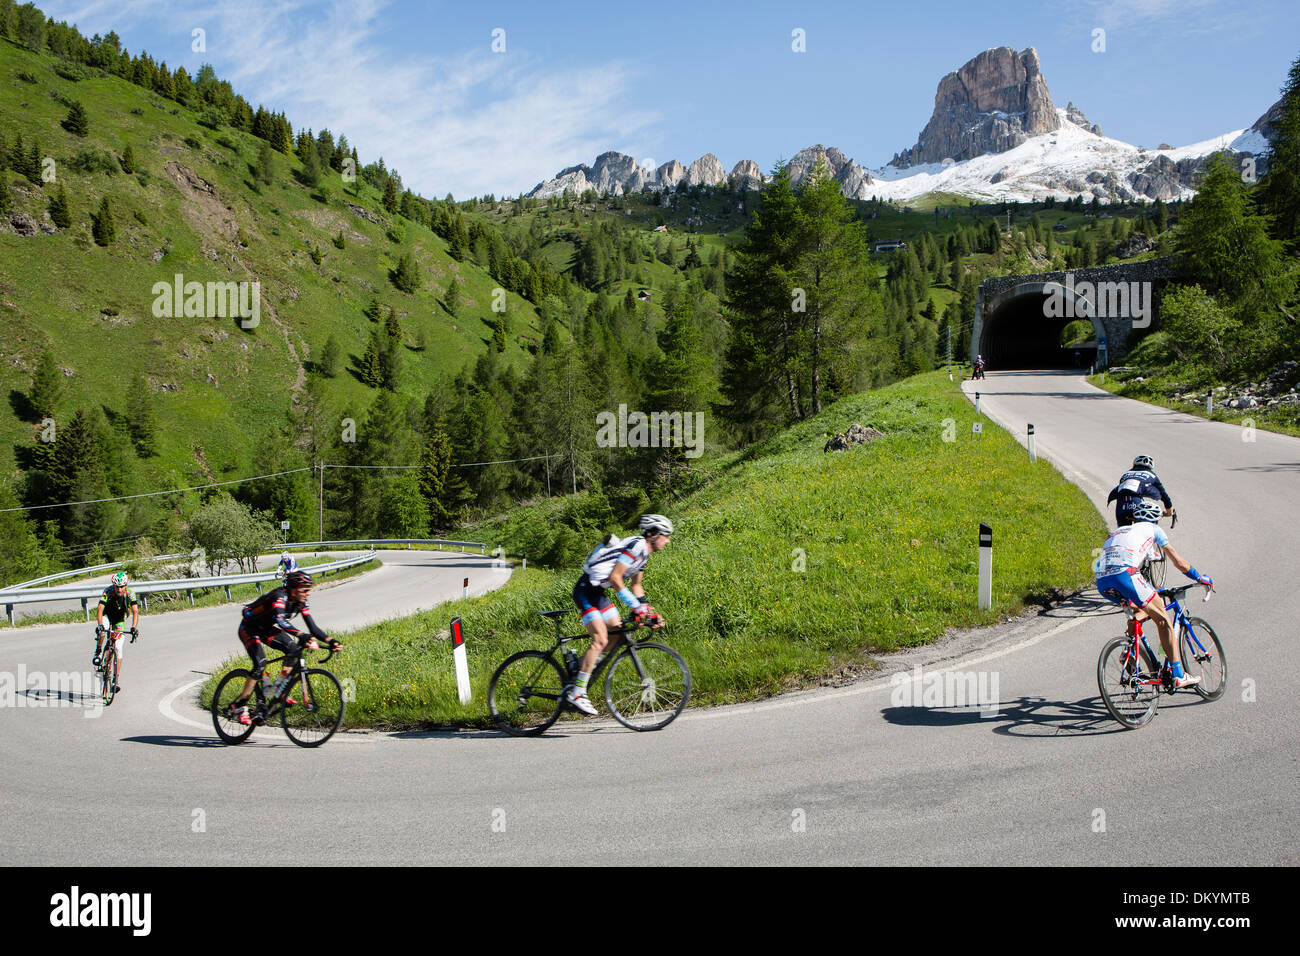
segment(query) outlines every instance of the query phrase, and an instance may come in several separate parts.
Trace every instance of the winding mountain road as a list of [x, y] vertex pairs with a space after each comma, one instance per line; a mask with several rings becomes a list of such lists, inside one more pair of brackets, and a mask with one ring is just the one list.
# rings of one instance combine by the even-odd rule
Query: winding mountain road
[[[1296, 529], [1300, 527], [1300, 440], [1262, 432], [1243, 442], [1241, 429], [1113, 397], [1064, 372], [991, 374], [980, 386], [982, 411], [1020, 436], [1032, 420], [1039, 453], [1057, 463], [1101, 508], [1110, 485], [1139, 451], [1152, 454], [1181, 515], [1172, 541], [1220, 586], [1211, 603], [1191, 602], [1218, 630], [1229, 660], [1228, 693], [1212, 704], [1186, 693], [1164, 698], [1156, 721], [1140, 731], [1125, 731], [1104, 711], [1094, 682], [1098, 650], [1122, 625], [1122, 615], [1087, 591], [1066, 605], [890, 660], [892, 671], [922, 664], [996, 678], [1000, 707], [992, 717], [975, 708], [897, 706], [888, 677], [748, 705], [689, 711], [662, 733], [635, 734], [609, 721], [563, 722], [541, 739], [512, 739], [492, 732], [341, 734], [317, 751], [293, 747], [279, 731], [264, 729], [239, 748], [221, 746], [193, 698], [201, 673], [235, 649], [230, 608], [189, 611], [156, 618], [126, 659], [124, 693], [96, 720], [76, 708], [0, 708], [0, 856], [9, 864], [185, 864], [248, 861], [275, 831], [290, 831], [304, 864], [590, 863], [594, 848], [605, 863], [1108, 864], [1275, 864], [1300, 862], [1297, 846], [1297, 650]], [[464, 572], [484, 587], [495, 584], [486, 558], [390, 551], [383, 568], [321, 593], [312, 604], [329, 626], [353, 626], [455, 596]], [[0, 671], [86, 669], [91, 648], [83, 624], [0, 632]]]

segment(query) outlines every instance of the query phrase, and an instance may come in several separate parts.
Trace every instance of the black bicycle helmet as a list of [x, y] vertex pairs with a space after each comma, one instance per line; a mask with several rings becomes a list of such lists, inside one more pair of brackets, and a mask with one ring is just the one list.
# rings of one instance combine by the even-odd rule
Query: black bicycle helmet
[[307, 588], [311, 588], [313, 583], [310, 575], [300, 570], [295, 570], [288, 573], [285, 577], [285, 586], [290, 589]]

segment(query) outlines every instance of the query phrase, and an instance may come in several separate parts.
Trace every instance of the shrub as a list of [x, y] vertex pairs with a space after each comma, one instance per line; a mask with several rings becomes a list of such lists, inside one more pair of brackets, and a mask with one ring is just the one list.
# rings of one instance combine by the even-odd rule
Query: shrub
[[119, 169], [119, 163], [111, 154], [104, 150], [88, 147], [81, 150], [68, 161], [70, 166], [77, 170], [88, 174], [101, 173], [108, 175], [115, 175]]
[[216, 108], [209, 106], [202, 111], [197, 120], [200, 125], [216, 131], [224, 125], [225, 119], [224, 115]]
[[192, 135], [189, 135], [184, 138], [183, 142], [192, 149], [201, 151], [203, 147], [202, 142]]

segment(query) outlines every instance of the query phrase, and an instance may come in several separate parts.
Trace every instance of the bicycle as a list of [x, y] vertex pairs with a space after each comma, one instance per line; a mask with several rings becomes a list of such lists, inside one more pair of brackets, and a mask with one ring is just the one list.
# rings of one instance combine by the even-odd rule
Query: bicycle
[[[111, 705], [119, 690], [118, 677], [120, 669], [120, 656], [117, 650], [117, 643], [123, 636], [123, 631], [120, 625], [108, 629], [96, 627], [96, 638], [102, 630], [105, 635], [105, 641], [100, 656], [100, 664], [95, 671], [99, 686], [99, 691], [106, 707]], [[134, 643], [138, 636], [138, 630], [132, 628], [130, 643]]]
[[[210, 709], [217, 734], [224, 743], [234, 745], [245, 741], [258, 726], [265, 725], [279, 715], [285, 733], [295, 745], [311, 748], [321, 746], [335, 733], [342, 722], [346, 706], [341, 683], [333, 673], [320, 667], [303, 667], [303, 656], [309, 648], [302, 648], [295, 654], [286, 654], [267, 662], [267, 668], [282, 661], [289, 661], [292, 669], [287, 678], [281, 678], [281, 687], [268, 698], [261, 680], [255, 682], [256, 705], [247, 702], [253, 711], [253, 723], [244, 726], [234, 714], [245, 681], [254, 675], [248, 668], [233, 669], [220, 681], [213, 695]], [[327, 662], [335, 652], [331, 649], [321, 663]]]
[[[1160, 693], [1175, 694], [1172, 673], [1166, 661], [1163, 665], [1148, 643], [1133, 609], [1125, 607], [1128, 623], [1126, 634], [1112, 639], [1102, 648], [1097, 665], [1098, 687], [1105, 705], [1112, 716], [1124, 726], [1135, 729], [1148, 724], [1156, 716]], [[1201, 618], [1188, 616], [1180, 602], [1186, 591], [1198, 585], [1190, 583], [1176, 588], [1158, 589], [1174, 619], [1173, 625], [1178, 638], [1179, 656], [1185, 671], [1192, 676], [1201, 676], [1201, 682], [1190, 687], [1206, 701], [1218, 700], [1226, 690], [1227, 667], [1222, 645], [1212, 627]], [[1207, 589], [1203, 602], [1208, 601], [1211, 592]]]
[[[678, 716], [687, 704], [691, 688], [691, 672], [680, 654], [666, 645], [651, 641], [637, 641], [628, 636], [640, 624], [609, 629], [613, 641], [599, 660], [590, 678], [593, 684], [608, 667], [604, 685], [605, 701], [613, 717], [629, 729], [641, 732], [661, 729]], [[563, 698], [565, 687], [575, 682], [581, 657], [563, 646], [571, 642], [591, 639], [588, 633], [564, 637], [558, 619], [570, 609], [539, 612], [556, 626], [556, 642], [547, 650], [522, 651], [505, 659], [493, 675], [489, 689], [489, 709], [499, 728], [514, 736], [537, 736], [553, 725], [564, 710], [577, 710]]]

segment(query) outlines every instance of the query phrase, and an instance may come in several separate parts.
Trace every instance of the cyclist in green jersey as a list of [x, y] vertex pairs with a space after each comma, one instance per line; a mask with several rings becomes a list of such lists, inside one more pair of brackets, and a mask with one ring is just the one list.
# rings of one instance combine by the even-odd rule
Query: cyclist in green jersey
[[[130, 633], [133, 638], [138, 637], [138, 624], [139, 614], [138, 599], [134, 591], [129, 588], [127, 573], [119, 571], [113, 577], [111, 584], [105, 588], [100, 597], [97, 608], [96, 647], [92, 662], [93, 667], [100, 667], [105, 636], [113, 630], [123, 625], [129, 612], [131, 619]], [[119, 664], [119, 676], [121, 671], [123, 655], [120, 643], [116, 648]]]

